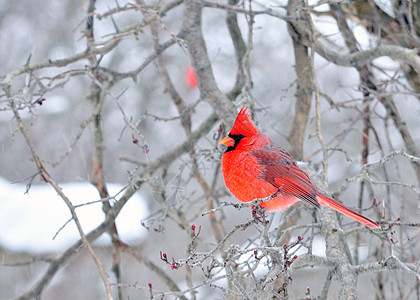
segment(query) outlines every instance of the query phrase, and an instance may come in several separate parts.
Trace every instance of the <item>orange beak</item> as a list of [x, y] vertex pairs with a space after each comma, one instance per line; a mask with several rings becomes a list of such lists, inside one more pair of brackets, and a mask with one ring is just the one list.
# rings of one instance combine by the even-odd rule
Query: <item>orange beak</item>
[[224, 145], [228, 147], [233, 147], [235, 145], [235, 141], [231, 137], [227, 136], [223, 138], [219, 143]]

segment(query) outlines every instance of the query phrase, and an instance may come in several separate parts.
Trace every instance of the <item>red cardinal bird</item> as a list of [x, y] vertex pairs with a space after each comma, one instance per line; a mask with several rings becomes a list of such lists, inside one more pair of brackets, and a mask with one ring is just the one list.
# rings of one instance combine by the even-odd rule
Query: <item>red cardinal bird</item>
[[300, 200], [318, 208], [322, 205], [327, 206], [369, 227], [380, 228], [379, 225], [324, 194], [311, 181], [307, 174], [300, 169], [291, 155], [285, 150], [273, 143], [270, 138], [259, 131], [254, 125], [246, 107], [242, 107], [228, 136], [223, 138], [220, 143], [228, 147], [222, 157], [222, 170], [226, 186], [237, 199], [242, 202], [248, 202], [254, 199], [263, 199], [278, 193], [275, 198], [261, 203], [261, 207], [265, 208], [269, 211], [284, 210], [296, 202]]
[[190, 64], [187, 69], [185, 73], [185, 81], [188, 87], [188, 88], [192, 89], [196, 88], [198, 84], [197, 81], [197, 79], [193, 68]]

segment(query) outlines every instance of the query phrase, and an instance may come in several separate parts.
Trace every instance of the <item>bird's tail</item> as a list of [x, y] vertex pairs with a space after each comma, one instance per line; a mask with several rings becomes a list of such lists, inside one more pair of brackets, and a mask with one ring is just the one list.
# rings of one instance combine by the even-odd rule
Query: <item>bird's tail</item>
[[333, 209], [359, 222], [369, 227], [376, 228], [380, 228], [380, 226], [374, 222], [360, 214], [354, 211], [337, 201], [327, 196], [320, 193], [317, 195], [317, 199], [320, 205], [328, 206]]

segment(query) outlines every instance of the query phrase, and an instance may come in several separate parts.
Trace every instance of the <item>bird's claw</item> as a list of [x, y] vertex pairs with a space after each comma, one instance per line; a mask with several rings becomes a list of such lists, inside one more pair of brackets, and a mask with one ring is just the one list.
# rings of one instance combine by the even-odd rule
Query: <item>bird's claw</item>
[[255, 221], [256, 221], [259, 223], [267, 224], [268, 222], [268, 220], [266, 220], [266, 214], [265, 216], [266, 208], [260, 206], [260, 204], [258, 204], [252, 206], [252, 215]]

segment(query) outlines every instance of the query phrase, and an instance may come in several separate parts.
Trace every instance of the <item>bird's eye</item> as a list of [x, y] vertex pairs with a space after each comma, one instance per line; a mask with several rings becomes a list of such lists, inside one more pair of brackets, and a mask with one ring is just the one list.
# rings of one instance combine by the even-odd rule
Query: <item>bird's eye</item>
[[228, 136], [232, 138], [233, 140], [234, 138], [235, 144], [236, 146], [245, 136], [241, 134], [230, 134], [230, 132]]
[[226, 151], [227, 152], [231, 151], [236, 149], [236, 148], [240, 142], [245, 136], [241, 134], [232, 134], [230, 132], [228, 136], [234, 140], [235, 142], [234, 146], [228, 147]]

